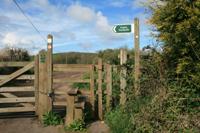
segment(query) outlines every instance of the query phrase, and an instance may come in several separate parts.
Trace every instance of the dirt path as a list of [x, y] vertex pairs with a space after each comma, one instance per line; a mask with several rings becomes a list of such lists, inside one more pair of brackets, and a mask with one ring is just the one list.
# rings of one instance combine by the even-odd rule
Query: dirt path
[[110, 131], [109, 132], [109, 127], [102, 121], [98, 121], [93, 123], [89, 126], [88, 131], [88, 133], [109, 133]]
[[0, 119], [0, 132], [3, 133], [62, 133], [62, 132], [61, 128], [57, 127], [50, 126], [48, 127], [44, 127], [40, 124], [39, 123], [36, 118], [15, 118], [11, 119]]
[[[44, 127], [38, 122], [37, 118], [13, 118], [11, 119], [0, 119], [0, 133], [73, 133], [71, 132], [64, 132], [63, 127], [59, 126], [56, 127], [52, 126]], [[90, 133], [109, 133], [109, 129], [103, 122], [97, 121], [99, 122], [95, 122], [90, 125], [87, 132]]]

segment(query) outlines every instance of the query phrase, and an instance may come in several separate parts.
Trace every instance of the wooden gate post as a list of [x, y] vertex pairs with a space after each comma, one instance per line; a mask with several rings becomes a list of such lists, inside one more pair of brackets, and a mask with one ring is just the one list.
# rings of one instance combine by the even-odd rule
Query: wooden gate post
[[[126, 86], [126, 78], [125, 80], [127, 70], [125, 69], [127, 68], [122, 67], [120, 71], [120, 104], [123, 105], [125, 104], [126, 100], [126, 94], [125, 90]], [[120, 52], [120, 65], [122, 65], [126, 64], [127, 60], [127, 51], [125, 49], [121, 49]]]
[[47, 80], [47, 58], [46, 60], [47, 52], [44, 50], [43, 50], [39, 52], [39, 89], [38, 106], [38, 112], [39, 120], [42, 121], [43, 116], [46, 112], [50, 111], [49, 108], [50, 105], [49, 104], [50, 102], [49, 101], [50, 99], [48, 95]]
[[98, 60], [98, 116], [100, 120], [103, 120], [103, 112], [102, 97], [102, 60], [100, 57]]
[[52, 55], [53, 47], [52, 49], [53, 43], [53, 36], [49, 34], [47, 38], [48, 38], [47, 51], [47, 63], [46, 61], [47, 65], [47, 89], [48, 93], [50, 96], [49, 100], [47, 101], [49, 102], [48, 105], [48, 111], [51, 111], [52, 109], [52, 105], [53, 103], [52, 98], [50, 94], [52, 94], [52, 81], [53, 83], [52, 74], [53, 68], [52, 59]]

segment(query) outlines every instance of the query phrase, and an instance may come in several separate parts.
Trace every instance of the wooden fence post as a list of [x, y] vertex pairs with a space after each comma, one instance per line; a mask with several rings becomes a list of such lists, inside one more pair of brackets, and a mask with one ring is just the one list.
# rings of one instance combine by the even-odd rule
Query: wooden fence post
[[134, 90], [136, 96], [140, 94], [139, 80], [140, 70], [140, 57], [139, 44], [140, 46], [139, 41], [140, 38], [139, 33], [139, 20], [140, 19], [136, 18], [134, 20], [134, 37], [135, 53], [135, 61], [134, 76], [135, 80], [134, 82], [134, 86], [135, 90], [134, 88], [135, 92]]
[[36, 55], [34, 60], [35, 60], [34, 74], [35, 78], [34, 81], [35, 95], [35, 111], [38, 116], [38, 105], [39, 91], [39, 57], [40, 56]]
[[95, 110], [95, 97], [94, 90], [95, 84], [94, 71], [94, 65], [91, 65], [90, 68], [90, 92], [91, 98], [90, 102], [92, 107], [92, 115], [94, 118]]
[[100, 120], [103, 120], [103, 112], [102, 97], [102, 59], [99, 58], [98, 61], [98, 116]]
[[[52, 81], [53, 83], [52, 76], [53, 67], [52, 60], [52, 55], [53, 47], [52, 49], [53, 41], [53, 37], [52, 35], [48, 35], [47, 39], [48, 37], [47, 52], [47, 63], [46, 61], [47, 65], [47, 90], [48, 94], [51, 94], [52, 92]], [[52, 109], [52, 104], [53, 100], [52, 102], [52, 97], [49, 97], [48, 104], [48, 111], [51, 111]]]
[[43, 50], [39, 52], [39, 93], [38, 104], [39, 102], [38, 107], [38, 114], [40, 121], [41, 121], [44, 114], [50, 110], [48, 110], [49, 108], [49, 99], [48, 95], [47, 82], [47, 65], [46, 60], [47, 52], [44, 50]]
[[[120, 104], [123, 105], [125, 104], [126, 100], [126, 91], [125, 93], [126, 85], [126, 73], [127, 71], [125, 67], [121, 67], [120, 73]], [[125, 49], [121, 49], [120, 52], [120, 64], [121, 66], [125, 64], [126, 64], [127, 60], [127, 51]]]
[[110, 108], [112, 97], [112, 66], [109, 64], [107, 64], [106, 67], [106, 84], [107, 82], [106, 89], [106, 95], [107, 93], [106, 98], [106, 108], [107, 112], [110, 111], [111, 108]]

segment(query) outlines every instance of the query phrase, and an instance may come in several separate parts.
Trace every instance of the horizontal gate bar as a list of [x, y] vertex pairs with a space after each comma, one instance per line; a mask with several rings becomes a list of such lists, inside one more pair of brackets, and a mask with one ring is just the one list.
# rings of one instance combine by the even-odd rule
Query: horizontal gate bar
[[90, 83], [90, 79], [83, 79], [85, 80], [81, 79], [77, 79], [73, 80], [67, 79], [53, 79], [53, 83]]
[[[35, 76], [33, 75], [22, 75], [16, 78], [18, 80], [34, 80], [35, 78]], [[0, 75], [0, 80], [1, 80], [8, 76], [9, 75]]]
[[30, 63], [31, 62], [0, 62], [0, 67], [22, 67]]
[[35, 97], [21, 97], [19, 98], [0, 98], [0, 103], [14, 103], [27, 102], [35, 102]]
[[11, 107], [7, 108], [0, 108], [0, 113], [6, 113], [19, 112], [24, 112], [35, 111], [35, 107]]
[[0, 93], [11, 92], [29, 92], [32, 91], [30, 92], [35, 91], [35, 88], [32, 86], [28, 86], [26, 87], [0, 87]]

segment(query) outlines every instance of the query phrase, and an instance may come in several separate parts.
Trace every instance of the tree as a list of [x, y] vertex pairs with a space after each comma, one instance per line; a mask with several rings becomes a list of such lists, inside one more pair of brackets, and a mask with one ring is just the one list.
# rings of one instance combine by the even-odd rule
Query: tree
[[161, 43], [163, 50], [163, 60], [165, 60], [168, 71], [174, 76], [181, 78], [191, 79], [195, 80], [199, 79], [200, 61], [200, 4], [200, 0], [157, 0], [149, 5], [152, 12], [152, 16], [150, 22], [158, 33], [156, 36]]

